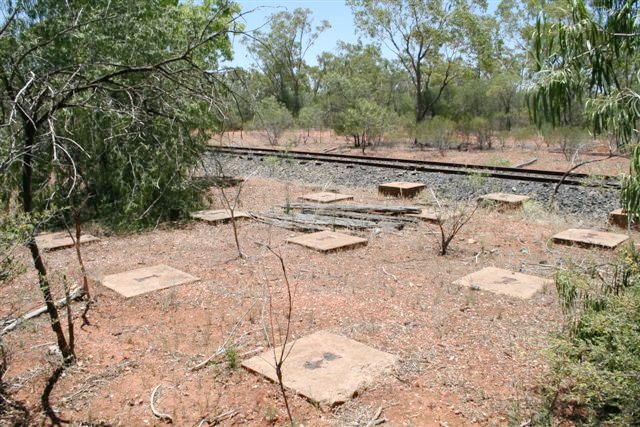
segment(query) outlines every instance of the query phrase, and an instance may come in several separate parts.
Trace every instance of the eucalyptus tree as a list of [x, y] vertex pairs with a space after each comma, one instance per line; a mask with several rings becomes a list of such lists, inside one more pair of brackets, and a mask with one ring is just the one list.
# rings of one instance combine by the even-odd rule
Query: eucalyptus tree
[[[232, 56], [228, 33], [234, 26], [234, 16], [239, 10], [235, 4], [224, 0], [206, 0], [197, 3], [174, 0], [152, 0], [141, 2], [122, 0], [74, 0], [66, 1], [6, 0], [0, 7], [0, 170], [3, 175], [3, 193], [18, 189], [23, 213], [37, 219], [43, 212], [81, 207], [97, 217], [118, 212], [123, 223], [135, 225], [155, 213], [159, 221], [172, 204], [192, 190], [185, 185], [189, 166], [195, 164], [204, 145], [205, 133], [202, 129], [217, 125], [219, 88], [216, 71], [220, 59]], [[75, 355], [60, 323], [44, 261], [34, 236], [41, 224], [36, 224], [34, 231], [26, 243], [38, 274], [39, 283], [65, 364], [73, 363]]]
[[623, 206], [629, 214], [630, 220], [640, 217], [640, 135], [638, 128], [640, 117], [640, 0], [616, 0], [601, 2], [586, 2], [582, 0], [573, 0], [565, 3], [567, 13], [564, 19], [542, 15], [536, 24], [531, 50], [536, 72], [529, 88], [529, 108], [536, 123], [550, 122], [554, 125], [562, 124], [563, 118], [572, 107], [571, 101], [578, 97], [583, 103], [585, 120], [590, 123], [594, 134], [610, 136], [618, 149], [631, 153], [630, 174], [624, 180], [621, 196]]
[[433, 113], [435, 106], [441, 98], [445, 90], [454, 80], [460, 69], [472, 62], [478, 64], [483, 61], [488, 61], [491, 55], [488, 46], [492, 38], [486, 36], [490, 20], [481, 13], [486, 7], [486, 0], [347, 0], [355, 15], [356, 24], [364, 34], [381, 42], [396, 55], [412, 82], [415, 101], [415, 121], [420, 122]]
[[637, 127], [640, 116], [640, 0], [619, 0], [600, 2], [586, 2], [582, 0], [572, 0], [565, 3], [569, 13], [567, 19], [556, 19], [544, 16], [537, 21], [531, 50], [536, 72], [529, 90], [529, 105], [534, 119], [539, 123], [545, 120], [558, 125], [571, 106], [570, 101], [578, 94], [584, 102], [584, 113], [596, 134], [611, 134], [621, 147], [637, 144], [639, 137]]
[[309, 50], [314, 44], [322, 32], [331, 26], [326, 20], [314, 27], [310, 9], [297, 8], [293, 12], [283, 11], [272, 14], [268, 19], [269, 31], [256, 30], [250, 37], [246, 37], [244, 41], [257, 66], [266, 78], [269, 84], [269, 95], [273, 96], [290, 111], [293, 116], [297, 117], [304, 104], [304, 96], [309, 90], [308, 66], [305, 59]]
[[340, 43], [337, 55], [325, 53], [321, 58], [319, 66], [322, 78], [317, 98], [326, 115], [329, 126], [337, 133], [353, 137], [355, 146], [364, 149], [374, 139], [382, 135], [395, 103], [393, 99], [399, 95], [395, 89], [398, 84], [392, 63], [383, 57], [378, 47], [371, 45]]

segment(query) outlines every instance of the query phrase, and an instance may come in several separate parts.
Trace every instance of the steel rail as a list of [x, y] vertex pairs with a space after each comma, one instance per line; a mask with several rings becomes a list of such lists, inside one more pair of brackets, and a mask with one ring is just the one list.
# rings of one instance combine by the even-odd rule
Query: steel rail
[[[293, 160], [303, 160], [394, 169], [433, 173], [464, 175], [474, 175], [479, 174], [486, 177], [531, 182], [557, 184], [566, 172], [535, 169], [521, 169], [459, 163], [390, 158], [374, 156], [359, 156], [331, 153], [322, 153], [293, 150], [229, 146], [223, 147], [209, 147], [208, 152], [265, 157], [276, 157]], [[562, 184], [589, 187], [599, 187], [619, 189], [621, 184], [616, 176], [604, 176], [581, 173], [569, 173], [564, 180]]]

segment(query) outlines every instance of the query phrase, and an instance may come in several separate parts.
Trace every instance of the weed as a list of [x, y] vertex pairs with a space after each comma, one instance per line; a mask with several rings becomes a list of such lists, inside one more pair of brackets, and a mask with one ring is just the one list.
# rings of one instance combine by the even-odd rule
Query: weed
[[508, 167], [511, 165], [510, 160], [499, 157], [490, 157], [485, 164], [486, 166], [495, 167]]
[[478, 171], [474, 171], [467, 175], [467, 180], [469, 185], [473, 190], [477, 191], [483, 188], [487, 181], [487, 176], [483, 173]]
[[225, 356], [224, 356], [229, 368], [232, 370], [236, 370], [239, 366], [239, 355], [236, 348], [233, 345], [225, 350]]
[[551, 361], [553, 376], [549, 381], [548, 402], [539, 415], [543, 420], [547, 411], [581, 425], [640, 425], [640, 254], [631, 246], [622, 251], [616, 263], [607, 267], [599, 266], [580, 270], [576, 267], [557, 274], [556, 281], [565, 320], [565, 328], [552, 347]]
[[272, 424], [275, 424], [279, 418], [278, 415], [277, 409], [273, 406], [270, 405], [265, 408], [264, 417], [264, 419], [268, 422]]

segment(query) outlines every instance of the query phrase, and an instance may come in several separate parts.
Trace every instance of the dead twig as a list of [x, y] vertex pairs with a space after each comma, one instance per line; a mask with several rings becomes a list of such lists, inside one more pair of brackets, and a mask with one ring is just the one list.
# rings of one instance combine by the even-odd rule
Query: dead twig
[[161, 385], [159, 383], [152, 391], [150, 397], [150, 405], [153, 415], [160, 419], [166, 422], [171, 423], [173, 422], [173, 418], [169, 415], [164, 413], [159, 412], [155, 407], [154, 403], [156, 394]]
[[392, 278], [397, 282], [398, 280], [397, 276], [396, 276], [392, 274], [387, 272], [383, 266], [382, 268], [382, 272], [386, 275]]
[[206, 421], [209, 426], [214, 426], [220, 424], [221, 422], [232, 418], [240, 413], [236, 410], [231, 410], [226, 412], [225, 412], [216, 416], [212, 418], [203, 417], [201, 421], [198, 423], [197, 427], [202, 427]]
[[382, 406], [380, 406], [377, 410], [373, 417], [371, 419], [366, 425], [365, 427], [371, 427], [382, 423], [386, 421], [387, 420], [381, 419], [379, 418], [382, 412]]
[[241, 324], [246, 317], [253, 309], [257, 303], [256, 300], [251, 306], [235, 324], [229, 333], [222, 345], [218, 347], [214, 353], [208, 358], [202, 362], [198, 364], [191, 369], [192, 371], [196, 371], [204, 367], [208, 364], [213, 360], [221, 355], [225, 352], [230, 341]]

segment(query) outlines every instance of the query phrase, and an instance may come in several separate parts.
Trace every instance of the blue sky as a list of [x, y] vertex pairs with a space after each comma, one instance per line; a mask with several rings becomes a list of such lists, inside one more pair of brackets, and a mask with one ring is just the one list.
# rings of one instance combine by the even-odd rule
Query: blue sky
[[[243, 12], [253, 10], [254, 11], [245, 15], [244, 22], [248, 31], [261, 27], [267, 21], [267, 17], [273, 13], [283, 10], [292, 10], [299, 7], [311, 9], [314, 24], [318, 24], [323, 20], [328, 20], [332, 27], [324, 31], [310, 50], [305, 58], [308, 63], [315, 65], [317, 56], [323, 51], [335, 52], [339, 40], [351, 43], [357, 42], [358, 37], [350, 8], [346, 6], [344, 0], [307, 0], [303, 1], [285, 0], [235, 0], [241, 5]], [[234, 42], [234, 58], [233, 65], [248, 68], [253, 61], [238, 37]], [[489, 0], [489, 7], [492, 11], [500, 0]]]

